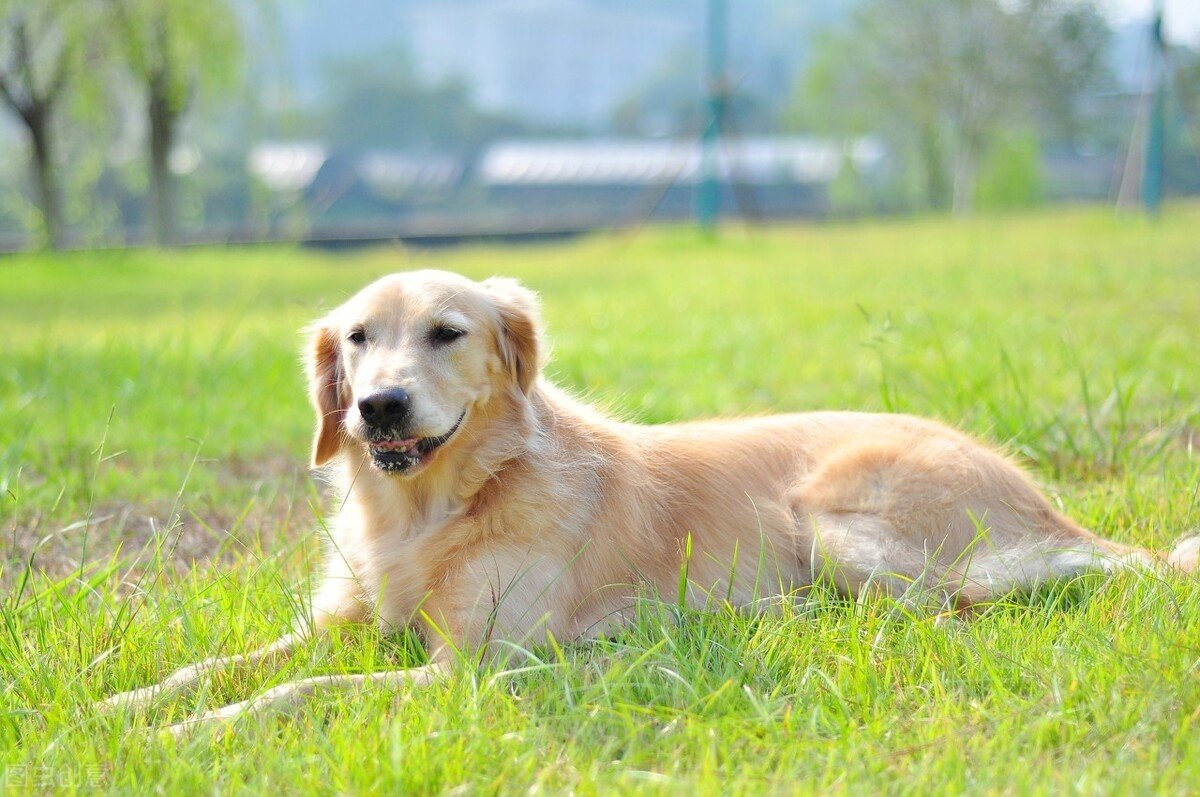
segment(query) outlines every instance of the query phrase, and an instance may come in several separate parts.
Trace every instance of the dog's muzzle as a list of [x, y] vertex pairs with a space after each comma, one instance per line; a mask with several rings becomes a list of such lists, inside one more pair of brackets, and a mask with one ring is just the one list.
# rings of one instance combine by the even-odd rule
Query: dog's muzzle
[[461, 426], [466, 414], [465, 408], [459, 418], [448, 431], [435, 437], [400, 437], [397, 430], [371, 430], [367, 443], [374, 465], [385, 472], [402, 473], [411, 470], [424, 461], [437, 449], [449, 441]]

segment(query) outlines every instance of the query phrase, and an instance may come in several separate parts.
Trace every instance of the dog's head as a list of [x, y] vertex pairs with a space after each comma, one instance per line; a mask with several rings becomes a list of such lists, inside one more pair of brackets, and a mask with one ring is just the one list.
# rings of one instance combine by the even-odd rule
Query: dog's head
[[343, 451], [357, 446], [366, 451], [376, 469], [403, 476], [413, 476], [425, 468], [443, 449], [454, 445], [473, 415], [492, 401], [518, 399], [530, 392], [539, 372], [539, 309], [536, 296], [513, 280], [494, 278], [479, 283], [448, 272], [422, 271], [390, 275], [373, 283], [311, 327], [307, 363], [311, 399], [317, 414], [312, 464], [321, 466]]

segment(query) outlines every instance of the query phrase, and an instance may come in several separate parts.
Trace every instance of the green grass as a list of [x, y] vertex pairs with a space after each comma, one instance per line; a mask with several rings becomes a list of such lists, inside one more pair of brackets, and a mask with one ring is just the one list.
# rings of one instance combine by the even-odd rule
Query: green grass
[[[427, 691], [317, 700], [293, 720], [248, 720], [227, 733], [177, 742], [147, 730], [192, 711], [197, 702], [176, 702], [143, 716], [103, 718], [90, 702], [209, 655], [242, 652], [285, 631], [316, 568], [322, 496], [304, 471], [311, 421], [299, 368], [300, 327], [380, 273], [422, 266], [519, 277], [543, 295], [553, 348], [552, 378], [641, 421], [658, 422], [709, 415], [826, 408], [906, 411], [935, 416], [1007, 447], [1029, 466], [1064, 510], [1107, 537], [1162, 548], [1200, 521], [1200, 205], [1173, 206], [1157, 224], [1084, 209], [963, 222], [940, 219], [737, 232], [710, 243], [685, 230], [656, 230], [547, 248], [460, 250], [432, 255], [390, 250], [335, 256], [280, 248], [23, 256], [0, 261], [0, 739], [0, 792], [42, 791], [524, 793], [534, 788], [554, 793], [1038, 792], [1193, 793], [1200, 788], [1200, 578], [1133, 574], [1060, 585], [1007, 601], [968, 621], [914, 614], [880, 599], [851, 603], [822, 592], [779, 616], [754, 619], [648, 604], [638, 625], [612, 642], [539, 651], [544, 665], [517, 673], [464, 671]], [[199, 702], [227, 701], [295, 676], [415, 665], [424, 655], [412, 642], [363, 629], [311, 645], [285, 671], [217, 681]]]

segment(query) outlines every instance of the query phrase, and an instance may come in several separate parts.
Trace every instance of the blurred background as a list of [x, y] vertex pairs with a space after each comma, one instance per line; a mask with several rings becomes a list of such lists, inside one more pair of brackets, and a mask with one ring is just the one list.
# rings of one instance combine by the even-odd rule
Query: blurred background
[[1163, 196], [1200, 194], [1200, 2], [1189, 0], [482, 0], [0, 0], [0, 250], [292, 240], [337, 247], [395, 239], [432, 244], [487, 238], [521, 240], [694, 216], [702, 223], [939, 212], [969, 213], [1055, 202], [1089, 202], [1155, 209]]

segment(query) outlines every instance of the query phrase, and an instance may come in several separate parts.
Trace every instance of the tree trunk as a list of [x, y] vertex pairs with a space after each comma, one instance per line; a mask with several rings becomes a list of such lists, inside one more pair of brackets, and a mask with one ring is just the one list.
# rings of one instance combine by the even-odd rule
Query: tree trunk
[[931, 209], [944, 210], [949, 204], [950, 192], [938, 134], [934, 124], [926, 124], [921, 127], [919, 144], [925, 189], [926, 201]]
[[979, 136], [968, 133], [960, 136], [960, 140], [956, 150], [953, 197], [953, 211], [955, 215], [963, 216], [971, 214], [974, 208], [974, 202], [979, 160], [982, 149]]
[[149, 92], [148, 105], [150, 160], [150, 191], [153, 237], [155, 244], [161, 247], [173, 246], [176, 242], [174, 224], [174, 185], [170, 169], [169, 157], [174, 141], [177, 117], [165, 92], [155, 85], [156, 81], [152, 81]]
[[37, 192], [37, 203], [42, 216], [43, 228], [43, 244], [52, 249], [60, 249], [63, 244], [63, 223], [61, 205], [55, 177], [51, 134], [49, 129], [50, 107], [43, 105], [22, 113], [30, 135], [33, 154], [31, 163], [35, 188]]

